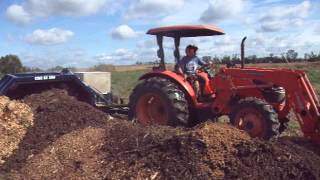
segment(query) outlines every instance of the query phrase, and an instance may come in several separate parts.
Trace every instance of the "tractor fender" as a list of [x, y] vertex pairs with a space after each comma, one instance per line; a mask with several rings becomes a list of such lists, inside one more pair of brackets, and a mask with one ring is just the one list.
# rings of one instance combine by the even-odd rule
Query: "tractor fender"
[[177, 83], [180, 88], [185, 92], [188, 98], [192, 101], [192, 102], [194, 106], [197, 102], [196, 98], [196, 94], [192, 86], [185, 78], [178, 74], [174, 72], [170, 71], [155, 71], [145, 74], [138, 79], [141, 80], [147, 79], [153, 77], [162, 77], [170, 80]]

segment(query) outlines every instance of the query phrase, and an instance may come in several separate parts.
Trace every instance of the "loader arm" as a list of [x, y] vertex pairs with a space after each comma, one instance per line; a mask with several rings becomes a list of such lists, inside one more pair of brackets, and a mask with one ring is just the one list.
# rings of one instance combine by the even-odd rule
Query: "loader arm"
[[[229, 97], [224, 96], [222, 100], [224, 102], [232, 100], [232, 97], [239, 96], [243, 97], [252, 96], [256, 96], [263, 99], [260, 92], [261, 89], [271, 87], [283, 87], [286, 92], [286, 98], [285, 105], [287, 110], [293, 109], [297, 117], [302, 131], [306, 137], [320, 144], [320, 106], [319, 99], [305, 72], [299, 70], [277, 69], [247, 68], [243, 69], [235, 68], [222, 68], [219, 74], [217, 74], [216, 79], [220, 78], [215, 85], [217, 88], [217, 92], [228, 92], [224, 94], [230, 94]], [[265, 82], [265, 83], [257, 86], [256, 81]], [[215, 99], [217, 100], [215, 104], [219, 103], [220, 99]]]

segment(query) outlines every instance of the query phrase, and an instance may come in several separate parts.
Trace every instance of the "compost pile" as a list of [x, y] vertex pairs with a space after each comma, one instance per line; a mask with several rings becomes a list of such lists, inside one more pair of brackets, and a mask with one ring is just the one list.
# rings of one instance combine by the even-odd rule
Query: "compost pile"
[[[320, 156], [309, 148], [310, 144], [299, 140], [283, 139], [272, 142], [264, 142], [251, 138], [246, 134], [226, 124], [213, 123], [209, 122], [190, 129], [163, 127], [143, 127], [137, 124], [114, 118], [93, 108], [85, 103], [78, 101], [62, 90], [52, 90], [38, 94], [34, 94], [25, 98], [21, 106], [25, 109], [31, 108], [33, 113], [33, 123], [29, 121], [28, 128], [17, 129], [16, 134], [23, 135], [15, 148], [3, 158], [3, 162], [0, 166], [0, 179], [153, 179], [213, 179], [257, 179], [261, 178], [276, 179], [320, 179]], [[12, 116], [4, 116], [18, 122], [23, 121]], [[1, 139], [9, 135], [1, 133]], [[3, 144], [1, 144], [1, 152], [3, 155]], [[0, 104], [2, 109], [8, 106]], [[5, 98], [8, 103], [12, 102]]]
[[0, 97], [0, 154], [0, 165], [4, 163], [3, 159], [9, 157], [18, 147], [18, 145], [25, 135], [28, 127], [32, 126], [33, 122], [33, 115], [31, 109], [25, 104], [15, 101], [11, 101], [6, 97]]

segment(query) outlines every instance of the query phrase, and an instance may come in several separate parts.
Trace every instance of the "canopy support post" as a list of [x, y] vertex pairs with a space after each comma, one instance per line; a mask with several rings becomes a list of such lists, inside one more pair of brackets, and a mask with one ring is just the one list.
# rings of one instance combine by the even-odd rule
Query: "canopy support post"
[[180, 53], [179, 49], [180, 43], [180, 37], [175, 37], [174, 40], [175, 48], [174, 52], [175, 62], [177, 64], [179, 64], [180, 58]]
[[159, 67], [161, 70], [165, 70], [166, 69], [164, 60], [164, 56], [163, 41], [163, 36], [159, 35], [157, 35], [157, 43], [159, 47], [159, 48], [157, 52], [158, 57], [160, 58], [160, 62]]

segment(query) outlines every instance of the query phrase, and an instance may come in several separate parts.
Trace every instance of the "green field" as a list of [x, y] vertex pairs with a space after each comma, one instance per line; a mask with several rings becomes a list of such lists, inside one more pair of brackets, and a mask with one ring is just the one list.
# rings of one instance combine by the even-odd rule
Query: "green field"
[[320, 91], [320, 71], [319, 67], [317, 68], [310, 68], [310, 69], [305, 72], [307, 72], [309, 77], [311, 81], [311, 82], [317, 91], [319, 95]]
[[114, 94], [124, 98], [128, 98], [132, 90], [136, 85], [140, 76], [147, 72], [148, 71], [138, 70], [140, 71], [135, 71], [117, 72], [112, 72], [112, 83], [111, 87], [112, 91]]
[[[112, 72], [112, 92], [115, 94], [119, 95], [124, 98], [128, 98], [130, 94], [132, 89], [134, 88], [137, 83], [139, 77], [148, 71], [143, 70], [139, 70], [137, 71], [116, 72]], [[304, 64], [260, 64], [256, 66], [279, 68], [284, 68], [297, 69], [304, 70], [308, 75], [312, 83], [315, 88], [320, 94], [320, 63], [308, 63]]]

